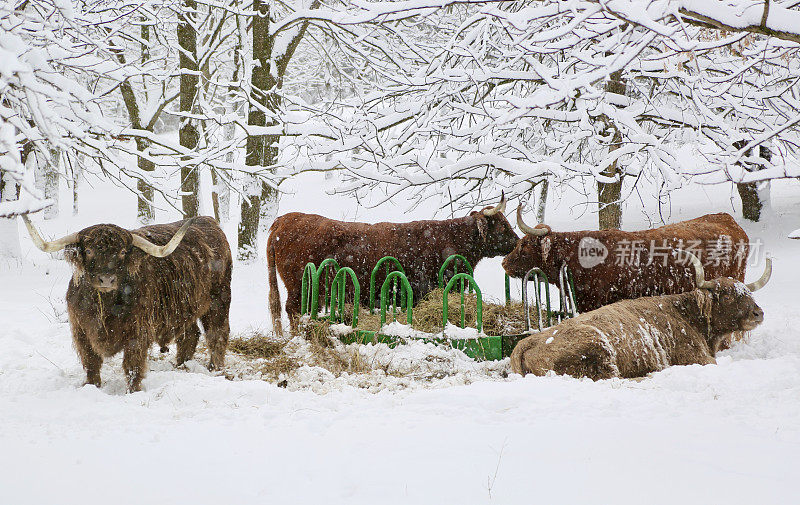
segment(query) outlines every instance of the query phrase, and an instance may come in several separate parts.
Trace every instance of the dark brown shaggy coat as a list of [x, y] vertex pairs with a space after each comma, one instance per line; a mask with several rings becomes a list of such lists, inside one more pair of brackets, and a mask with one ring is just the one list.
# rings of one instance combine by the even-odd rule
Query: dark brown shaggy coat
[[[66, 248], [66, 257], [75, 270], [66, 295], [67, 305], [74, 344], [87, 374], [87, 383], [100, 385], [100, 369], [104, 358], [123, 352], [123, 366], [130, 391], [139, 391], [147, 366], [147, 354], [152, 343], [157, 342], [164, 351], [169, 343], [177, 339], [177, 363], [181, 364], [192, 358], [200, 333], [197, 322], [202, 322], [211, 355], [210, 368], [222, 368], [229, 335], [229, 311], [231, 295], [232, 256], [225, 235], [215, 220], [207, 217], [198, 217], [189, 228], [179, 246], [168, 256], [160, 258], [149, 255], [131, 244], [131, 234], [137, 234], [157, 245], [165, 245], [184, 222], [147, 226], [131, 231], [112, 225], [104, 224], [92, 226], [78, 232], [78, 242]], [[99, 275], [117, 275], [117, 289], [105, 292], [95, 288], [95, 278]]]
[[763, 321], [763, 314], [745, 285], [740, 282], [725, 278], [713, 280], [715, 287], [711, 289], [697, 289], [681, 294], [660, 296], [621, 301], [581, 315], [523, 339], [512, 352], [511, 365], [514, 373], [542, 375], [552, 370], [559, 374], [590, 378], [594, 380], [616, 377], [628, 378], [641, 377], [672, 365], [713, 364], [719, 344], [732, 331], [750, 331]]
[[[309, 262], [319, 265], [324, 259], [335, 258], [341, 267], [349, 267], [354, 270], [360, 284], [362, 305], [368, 304], [370, 274], [377, 262], [384, 256], [394, 256], [400, 261], [410, 282], [415, 303], [437, 286], [438, 271], [446, 258], [453, 254], [462, 254], [474, 268], [481, 259], [506, 254], [515, 247], [518, 237], [502, 212], [489, 216], [482, 214], [488, 207], [482, 211], [475, 211], [464, 217], [445, 220], [428, 220], [403, 223], [381, 223], [373, 224], [339, 221], [317, 215], [294, 212], [278, 217], [271, 227], [267, 250], [269, 274], [270, 304], [273, 324], [277, 332], [281, 332], [279, 295], [276, 271], [280, 274], [288, 293], [285, 307], [291, 322], [299, 315], [301, 282], [304, 267]], [[382, 271], [377, 279], [378, 290], [386, 276]]]
[[[577, 308], [579, 312], [587, 312], [620, 300], [656, 295], [682, 293], [694, 289], [696, 285], [693, 267], [684, 258], [661, 255], [650, 258], [651, 241], [657, 246], [656, 253], [674, 249], [687, 249], [700, 240], [701, 258], [708, 278], [727, 277], [743, 281], [745, 277], [746, 261], [749, 251], [748, 236], [729, 213], [717, 213], [653, 229], [631, 232], [616, 230], [557, 232], [553, 231], [541, 237], [527, 235], [521, 239], [513, 251], [504, 258], [503, 267], [510, 276], [520, 278], [532, 267], [540, 267], [552, 282], [556, 282], [561, 264], [566, 263], [573, 275]], [[586, 268], [581, 265], [579, 254], [580, 243], [586, 236], [603, 243], [609, 255], [602, 263]], [[730, 252], [708, 262], [707, 249], [720, 250], [729, 246]], [[634, 257], [632, 252], [634, 243], [644, 247]]]

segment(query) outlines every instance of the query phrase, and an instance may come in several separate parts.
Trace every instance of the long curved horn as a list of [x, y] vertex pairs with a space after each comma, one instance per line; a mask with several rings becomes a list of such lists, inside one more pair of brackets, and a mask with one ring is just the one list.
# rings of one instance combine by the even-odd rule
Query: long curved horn
[[23, 214], [21, 216], [31, 237], [32, 240], [36, 247], [45, 252], [50, 253], [58, 251], [63, 249], [67, 246], [75, 243], [78, 239], [77, 233], [74, 233], [53, 241], [44, 241], [28, 217], [29, 216]]
[[162, 258], [171, 254], [178, 246], [182, 240], [188, 229], [193, 223], [196, 218], [190, 218], [185, 222], [173, 236], [168, 243], [163, 246], [159, 246], [154, 244], [143, 237], [133, 234], [133, 245], [137, 247], [152, 256]]
[[496, 214], [505, 212], [507, 202], [503, 191], [501, 195], [501, 200], [498, 205], [497, 205], [491, 209], [487, 209], [483, 211], [483, 214], [488, 217]]
[[714, 287], [714, 283], [711, 281], [705, 279], [705, 275], [704, 268], [701, 263], [699, 259], [691, 253], [680, 249], [675, 250], [686, 255], [694, 266], [696, 276], [696, 280], [697, 288], [709, 289]]
[[549, 227], [535, 228], [530, 227], [524, 223], [522, 216], [522, 205], [519, 205], [517, 209], [517, 225], [526, 235], [537, 236], [541, 236], [545, 235], [550, 232]]
[[772, 270], [772, 261], [770, 257], [767, 257], [765, 269], [761, 277], [756, 281], [745, 285], [752, 292], [762, 288], [769, 280], [771, 276]]

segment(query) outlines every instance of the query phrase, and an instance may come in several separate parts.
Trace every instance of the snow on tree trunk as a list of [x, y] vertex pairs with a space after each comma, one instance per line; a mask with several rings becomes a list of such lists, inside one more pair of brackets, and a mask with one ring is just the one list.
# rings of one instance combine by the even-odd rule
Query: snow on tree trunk
[[58, 205], [59, 195], [59, 171], [58, 167], [60, 159], [60, 152], [54, 149], [50, 151], [50, 159], [48, 160], [34, 152], [28, 158], [28, 163], [32, 164], [34, 168], [35, 185], [38, 190], [42, 192], [47, 199], [52, 200], [54, 204], [46, 208], [43, 213], [44, 219], [50, 220], [58, 217], [59, 209]]
[[[770, 196], [771, 184], [768, 180], [763, 182], [737, 183], [737, 190], [740, 196], [742, 203], [742, 209], [743, 217], [751, 221], [758, 222], [762, 219], [764, 212], [770, 206]], [[744, 162], [740, 164], [748, 171], [757, 171], [765, 169], [765, 165], [757, 162], [753, 163]], [[771, 162], [771, 152], [768, 146], [761, 145], [759, 149], [760, 158]], [[745, 140], [733, 142], [733, 146], [738, 149], [742, 149], [747, 143]], [[745, 155], [747, 157], [752, 156], [753, 149], [748, 149]]]
[[79, 210], [79, 197], [83, 179], [83, 160], [81, 159], [72, 166], [71, 180], [72, 192], [72, 215], [74, 216], [78, 214]]
[[[221, 223], [228, 222], [230, 218], [230, 189], [227, 183], [222, 180], [222, 176], [214, 169], [211, 173], [212, 181], [212, 199], [215, 218]], [[230, 156], [233, 156], [231, 152]]]
[[214, 200], [212, 177], [208, 169], [198, 167], [198, 191], [197, 195], [198, 211], [198, 215], [209, 216], [213, 216], [219, 221], [218, 213], [215, 207]]
[[[609, 229], [620, 229], [622, 221], [621, 194], [622, 194], [623, 175], [619, 168], [616, 160], [601, 172], [602, 176], [618, 179], [614, 182], [597, 181], [599, 207], [598, 212], [598, 222], [600, 230]], [[606, 92], [624, 96], [626, 92], [626, 83], [622, 70], [611, 73], [604, 88]], [[608, 149], [610, 152], [619, 148], [622, 140], [622, 136], [617, 125], [609, 124], [613, 133], [612, 142]]]
[[[20, 256], [20, 244], [16, 217], [6, 218], [0, 217], [0, 257], [12, 257], [16, 258]], [[16, 184], [0, 170], [0, 205], [3, 202], [16, 200]]]
[[[277, 85], [277, 71], [271, 58], [275, 38], [269, 35], [270, 3], [254, 0], [252, 8], [255, 14], [252, 25], [253, 49], [253, 63], [248, 120], [248, 126], [260, 127], [277, 125], [276, 117], [279, 107], [279, 99], [274, 90]], [[277, 206], [278, 192], [262, 181], [252, 180], [246, 183], [246, 197], [242, 200], [240, 221], [238, 231], [238, 256], [240, 260], [248, 261], [258, 258], [258, 232], [264, 225], [262, 218], [268, 218]], [[248, 131], [246, 146], [245, 164], [256, 172], [257, 167], [271, 167], [277, 164], [279, 135], [264, 135], [259, 132]], [[268, 121], [265, 110], [272, 113]]]
[[[152, 203], [154, 198], [154, 187], [143, 179], [139, 179], [137, 183], [137, 189], [139, 193], [137, 200], [137, 221], [141, 224], [149, 224], [153, 222], [155, 218], [155, 211]], [[155, 171], [155, 167], [154, 163], [140, 156], [137, 162], [139, 169], [146, 173]]]
[[537, 222], [540, 223], [545, 223], [546, 206], [548, 197], [549, 185], [549, 181], [546, 179], [542, 181], [540, 190], [539, 197], [536, 208]]
[[[197, 1], [193, 0], [183, 0], [177, 31], [178, 41], [181, 49], [179, 58], [180, 70], [180, 110], [182, 114], [179, 132], [180, 145], [192, 151], [196, 150], [199, 140], [199, 133], [194, 119], [189, 118], [195, 111], [199, 85], [199, 71], [197, 59], [197, 38], [193, 24], [196, 20]], [[194, 163], [189, 163], [191, 156], [182, 157], [184, 162], [181, 168], [181, 198], [184, 217], [198, 216], [198, 199], [199, 181], [198, 168]]]

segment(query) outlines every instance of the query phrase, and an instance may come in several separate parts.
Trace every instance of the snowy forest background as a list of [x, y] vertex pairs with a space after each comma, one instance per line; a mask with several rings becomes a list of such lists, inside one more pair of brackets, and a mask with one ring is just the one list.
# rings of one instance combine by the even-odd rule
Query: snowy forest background
[[[637, 199], [668, 209], [671, 192], [688, 184], [736, 185], [746, 220], [759, 221], [769, 200], [770, 181], [799, 177], [798, 136], [800, 125], [800, 1], [554, 1], [377, 1], [113, 0], [109, 1], [1, 0], [0, 5], [0, 217], [40, 211], [50, 220], [69, 205], [51, 205], [67, 185], [72, 190], [72, 212], [80, 211], [80, 186], [91, 180], [111, 181], [137, 194], [136, 220], [144, 224], [155, 221], [155, 208], [176, 209], [187, 216], [207, 214], [238, 225], [238, 259], [258, 257], [258, 238], [275, 216], [282, 183], [306, 171], [334, 171], [342, 182], [336, 190], [374, 205], [384, 200], [406, 201], [409, 208], [426, 201], [448, 216], [495, 200], [500, 192], [536, 206], [539, 220], [544, 220], [547, 197], [560, 188], [574, 189], [597, 214], [599, 228], [620, 228], [626, 200]], [[5, 250], [14, 252], [17, 229], [1, 218]]]

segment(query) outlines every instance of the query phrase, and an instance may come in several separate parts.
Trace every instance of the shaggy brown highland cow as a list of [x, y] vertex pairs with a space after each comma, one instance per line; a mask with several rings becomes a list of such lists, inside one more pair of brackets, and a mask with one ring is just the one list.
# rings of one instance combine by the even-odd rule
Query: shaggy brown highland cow
[[201, 323], [211, 355], [209, 369], [221, 369], [229, 336], [229, 310], [231, 298], [232, 255], [226, 237], [215, 220], [208, 217], [199, 217], [173, 223], [147, 226], [132, 231], [110, 224], [95, 225], [52, 242], [44, 242], [28, 218], [22, 216], [34, 243], [46, 253], [66, 248], [65, 255], [74, 272], [66, 294], [67, 305], [73, 341], [87, 375], [87, 383], [100, 386], [100, 370], [104, 358], [123, 352], [123, 364], [129, 392], [139, 391], [147, 369], [148, 349], [156, 341], [165, 353], [169, 343], [177, 339], [177, 365], [182, 364], [193, 357], [201, 330], [197, 324]]
[[552, 370], [559, 374], [590, 378], [596, 380], [614, 377], [631, 378], [644, 376], [672, 365], [715, 364], [715, 354], [722, 340], [731, 332], [752, 330], [763, 321], [763, 311], [753, 300], [751, 292], [763, 287], [771, 274], [771, 262], [768, 258], [766, 270], [759, 280], [747, 285], [730, 278], [705, 279], [702, 265], [696, 257], [690, 255], [696, 270], [698, 288], [685, 293], [650, 297], [620, 301], [580, 315], [521, 340], [512, 352], [511, 366], [514, 373], [542, 375]]

